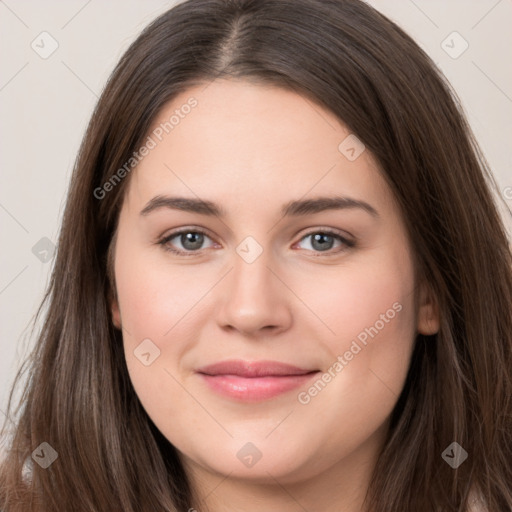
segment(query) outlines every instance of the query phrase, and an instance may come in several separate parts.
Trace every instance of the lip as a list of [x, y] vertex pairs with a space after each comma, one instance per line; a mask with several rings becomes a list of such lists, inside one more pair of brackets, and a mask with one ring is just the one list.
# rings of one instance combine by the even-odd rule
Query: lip
[[196, 371], [212, 390], [222, 395], [238, 400], [251, 402], [269, 399], [294, 389], [304, 384], [320, 371], [319, 370], [302, 368], [292, 365], [275, 361], [257, 361], [227, 360], [202, 367]]

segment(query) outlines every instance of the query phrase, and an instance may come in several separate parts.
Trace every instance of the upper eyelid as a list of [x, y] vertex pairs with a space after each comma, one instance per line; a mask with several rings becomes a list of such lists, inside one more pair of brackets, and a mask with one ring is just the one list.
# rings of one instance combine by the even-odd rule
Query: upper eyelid
[[195, 232], [203, 234], [207, 236], [213, 240], [214, 238], [213, 236], [209, 234], [209, 231], [203, 228], [193, 227], [195, 228], [189, 228], [185, 227], [187, 228], [178, 228], [177, 230], [170, 233], [166, 235], [161, 236], [159, 239], [161, 241], [169, 240], [184, 233]]

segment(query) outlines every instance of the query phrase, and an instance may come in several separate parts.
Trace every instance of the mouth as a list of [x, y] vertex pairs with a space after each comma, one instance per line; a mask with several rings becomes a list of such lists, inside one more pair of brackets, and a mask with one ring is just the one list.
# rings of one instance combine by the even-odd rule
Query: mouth
[[252, 402], [266, 400], [290, 391], [307, 383], [312, 377], [321, 371], [314, 369], [309, 369], [274, 361], [260, 361], [250, 362], [239, 360], [228, 360], [199, 368], [196, 372], [204, 380], [211, 390], [217, 393], [239, 401]]

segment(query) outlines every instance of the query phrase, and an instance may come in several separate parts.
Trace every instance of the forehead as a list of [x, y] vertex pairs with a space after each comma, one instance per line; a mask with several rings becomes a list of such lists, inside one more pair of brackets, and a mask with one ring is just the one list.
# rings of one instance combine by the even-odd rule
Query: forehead
[[279, 206], [291, 199], [297, 199], [306, 195], [323, 195], [333, 193], [377, 199], [380, 203], [393, 200], [373, 156], [366, 149], [354, 160], [347, 158], [345, 140], [352, 141], [354, 136], [333, 113], [299, 94], [287, 89], [240, 80], [216, 80], [184, 90], [164, 106], [156, 117], [148, 134], [155, 146], [140, 161], [132, 175], [129, 195], [140, 202], [158, 194], [197, 196], [230, 204], [238, 208], [250, 208], [252, 202], [268, 202], [275, 199]]

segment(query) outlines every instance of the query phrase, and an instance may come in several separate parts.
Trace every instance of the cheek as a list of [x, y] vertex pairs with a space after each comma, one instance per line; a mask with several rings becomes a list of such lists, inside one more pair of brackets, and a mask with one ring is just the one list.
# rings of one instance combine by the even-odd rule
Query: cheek
[[[323, 312], [322, 319], [335, 333], [326, 330], [322, 340], [330, 355], [322, 369], [323, 373], [297, 396], [296, 429], [300, 429], [300, 424], [306, 424], [308, 439], [323, 439], [324, 460], [318, 464], [332, 463], [366, 441], [385, 423], [393, 409], [403, 388], [407, 374], [415, 336], [415, 319], [412, 268], [404, 265], [376, 265], [359, 272], [347, 273], [336, 281], [331, 279], [331, 286], [335, 290], [323, 297], [319, 294], [309, 296], [314, 307]], [[284, 443], [286, 439], [284, 430], [276, 435]]]
[[134, 340], [140, 342], [144, 338], [154, 339], [158, 344], [173, 331], [181, 329], [188, 324], [201, 309], [197, 307], [201, 298], [208, 290], [211, 285], [211, 280], [192, 267], [165, 264], [165, 258], [152, 258], [142, 252], [122, 255], [120, 250], [120, 256], [116, 263], [116, 280], [123, 325], [125, 332], [131, 333]]
[[[150, 388], [154, 385], [158, 385], [155, 368], [168, 366], [170, 361], [178, 359], [180, 350], [179, 339], [183, 339], [184, 332], [190, 328], [190, 323], [195, 317], [196, 310], [194, 306], [205, 292], [205, 287], [201, 279], [196, 279], [192, 271], [185, 272], [178, 266], [165, 265], [165, 259], [155, 251], [129, 249], [130, 244], [123, 232], [119, 235], [115, 266], [116, 284], [123, 331], [123, 339], [127, 364], [135, 384], [142, 378], [145, 387]], [[143, 353], [150, 353], [149, 361], [141, 361], [137, 356], [142, 342], [147, 349]], [[143, 363], [151, 361], [147, 369]], [[173, 344], [166, 342], [172, 338]]]
[[[324, 361], [324, 380], [315, 386], [304, 390], [300, 403], [317, 404], [312, 407], [318, 415], [324, 414], [322, 410], [329, 403], [339, 403], [340, 407], [332, 417], [345, 417], [364, 422], [382, 420], [390, 412], [403, 387], [410, 362], [416, 331], [415, 325], [414, 278], [413, 265], [408, 253], [402, 248], [396, 250], [389, 248], [358, 262], [353, 268], [334, 269], [331, 275], [319, 274], [299, 291], [321, 322], [308, 322], [311, 329], [308, 335], [319, 342], [329, 355]], [[371, 415], [368, 408], [374, 408]]]
[[[311, 277], [303, 279], [296, 286], [294, 290], [304, 301], [314, 315], [308, 315], [309, 319], [307, 323], [312, 329], [309, 335], [324, 343], [334, 358], [349, 349], [355, 339], [363, 348], [381, 349], [389, 344], [401, 349], [411, 344], [411, 337], [415, 334], [414, 321], [414, 288], [413, 267], [407, 255], [402, 256], [390, 250], [368, 258], [366, 261], [344, 267], [335, 267], [327, 272], [311, 273]], [[368, 357], [373, 350], [366, 350]]]
[[[178, 418], [186, 407], [190, 407], [191, 399], [185, 388], [180, 384], [181, 378], [177, 369], [177, 363], [182, 360], [183, 355], [198, 339], [197, 325], [201, 309], [199, 301], [211, 285], [209, 280], [190, 267], [166, 266], [161, 257], [158, 264], [140, 250], [140, 254], [124, 252], [121, 243], [116, 263], [116, 281], [122, 319], [125, 357], [131, 382], [140, 401], [153, 422], [167, 434], [168, 418]], [[173, 435], [180, 439], [188, 439], [189, 428], [194, 428], [194, 416], [187, 416], [186, 421], [173, 421]]]

